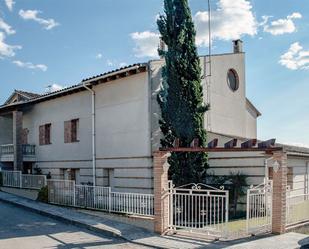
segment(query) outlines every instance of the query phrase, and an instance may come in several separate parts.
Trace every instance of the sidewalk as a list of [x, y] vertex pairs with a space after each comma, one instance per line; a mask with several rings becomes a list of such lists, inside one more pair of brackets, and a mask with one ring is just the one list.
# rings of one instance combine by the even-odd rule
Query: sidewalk
[[116, 236], [136, 244], [142, 245], [154, 248], [189, 248], [187, 249], [202, 248], [217, 249], [222, 248], [245, 249], [254, 249], [265, 248], [270, 249], [274, 248], [279, 249], [300, 248], [300, 244], [309, 244], [309, 238], [305, 235], [292, 233], [276, 236], [259, 237], [226, 242], [209, 242], [185, 238], [178, 236], [161, 236], [138, 227], [132, 225], [114, 221], [106, 218], [87, 214], [74, 209], [56, 206], [38, 202], [19, 197], [6, 193], [0, 191], [0, 201], [4, 201], [40, 214], [65, 222], [78, 226], [83, 227], [96, 232]]

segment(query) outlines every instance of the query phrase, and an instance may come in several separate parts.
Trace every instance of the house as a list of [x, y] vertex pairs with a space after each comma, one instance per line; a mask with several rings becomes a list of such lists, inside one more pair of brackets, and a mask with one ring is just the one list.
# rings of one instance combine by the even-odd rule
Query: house
[[[71, 179], [80, 184], [94, 183], [100, 186], [111, 186], [113, 190], [123, 192], [132, 192], [153, 193], [153, 152], [159, 149], [161, 134], [158, 122], [160, 118], [160, 111], [157, 101], [157, 96], [162, 82], [161, 71], [164, 64], [163, 60], [152, 60], [147, 63], [135, 64], [83, 80], [78, 84], [59, 91], [42, 94], [34, 94], [16, 90], [0, 108], [0, 140], [1, 150], [0, 161], [2, 169], [23, 170], [26, 174], [41, 170], [45, 174], [51, 173], [53, 179]], [[232, 53], [200, 57], [203, 74], [204, 100], [211, 105], [211, 109], [205, 116], [205, 128], [208, 132], [209, 141], [218, 137], [220, 146], [234, 138], [238, 138], [238, 145], [245, 140], [257, 138], [257, 119], [261, 114], [253, 104], [246, 97], [245, 54], [242, 50], [242, 42], [238, 40], [233, 43], [234, 49]], [[269, 156], [258, 152], [244, 153], [227, 152], [223, 153], [210, 154], [210, 169], [217, 174], [226, 174], [233, 169], [247, 173], [251, 184], [260, 184], [265, 176], [272, 173], [265, 171], [265, 161]], [[309, 149], [293, 147], [286, 147], [290, 154], [289, 158], [291, 166], [290, 181], [300, 189], [308, 192], [309, 156]]]

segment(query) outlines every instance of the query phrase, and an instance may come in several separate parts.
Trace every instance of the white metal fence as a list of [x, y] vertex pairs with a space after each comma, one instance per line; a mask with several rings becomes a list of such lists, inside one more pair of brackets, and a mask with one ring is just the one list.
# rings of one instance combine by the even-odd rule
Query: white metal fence
[[46, 185], [46, 176], [44, 175], [36, 175], [24, 174], [23, 175], [21, 171], [1, 171], [2, 174], [3, 184], [4, 187], [13, 187], [17, 188], [34, 189], [40, 189]]
[[267, 182], [251, 188], [247, 190], [247, 232], [250, 234], [262, 233], [271, 231], [272, 221], [272, 181], [267, 181]]
[[150, 194], [128, 193], [112, 192], [110, 187], [91, 186], [83, 185], [75, 185], [75, 181], [61, 180], [48, 180], [48, 190], [49, 202], [54, 204], [70, 206], [100, 210], [119, 213], [133, 214], [147, 216], [154, 216], [154, 196]]
[[202, 184], [190, 184], [180, 187], [175, 188], [170, 181], [170, 187], [169, 191], [170, 195], [170, 205], [169, 209], [170, 225], [173, 230], [180, 229], [187, 230], [190, 232], [201, 233], [220, 237], [225, 235], [228, 219], [229, 191], [214, 188], [210, 186]]
[[287, 190], [287, 203], [286, 208], [287, 206], [286, 215], [286, 222], [287, 226], [291, 226], [296, 225], [303, 222], [309, 221], [309, 194], [292, 195], [290, 190]]
[[8, 187], [16, 187], [20, 188], [21, 186], [21, 172], [19, 171], [1, 171], [2, 175], [3, 182], [3, 186]]

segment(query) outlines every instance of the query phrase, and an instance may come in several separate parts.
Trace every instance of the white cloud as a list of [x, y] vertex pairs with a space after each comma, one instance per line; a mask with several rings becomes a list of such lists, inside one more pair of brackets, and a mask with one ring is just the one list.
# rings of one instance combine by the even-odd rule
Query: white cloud
[[53, 92], [61, 90], [65, 88], [65, 87], [58, 84], [52, 84], [48, 86], [47, 85], [46, 92]]
[[309, 148], [309, 144], [294, 142], [283, 142], [284, 145], [297, 146], [298, 147]]
[[[256, 21], [255, 17], [252, 12], [252, 6], [250, 1], [244, 0], [220, 0], [217, 4], [217, 9], [212, 12], [211, 17], [211, 30], [212, 39], [227, 40], [238, 39], [245, 35], [249, 35], [253, 36], [257, 33], [257, 29], [258, 25]], [[197, 33], [196, 40], [196, 44], [199, 46], [208, 46], [209, 37], [208, 20], [208, 12], [202, 12], [200, 11], [195, 14], [194, 19]]]
[[24, 62], [17, 60], [13, 61], [12, 63], [18, 66], [19, 67], [31, 69], [37, 69], [45, 72], [45, 70], [46, 72], [48, 67], [46, 65], [42, 64], [34, 64], [30, 62]]
[[0, 19], [0, 29], [4, 30], [8, 35], [11, 35], [16, 33], [16, 31], [8, 24], [1, 18]]
[[138, 57], [157, 57], [158, 55], [157, 48], [158, 50], [159, 40], [159, 34], [153, 32], [147, 31], [143, 31], [145, 32], [135, 32], [130, 34], [131, 37], [135, 43], [135, 49], [134, 47], [135, 56]]
[[106, 60], [108, 61], [106, 62], [109, 67], [110, 67], [114, 66], [114, 62], [110, 60]]
[[11, 57], [15, 56], [15, 50], [20, 49], [23, 47], [15, 45], [10, 45], [5, 42], [5, 34], [2, 32], [0, 32], [0, 58], [4, 56], [5, 57]]
[[103, 55], [100, 53], [99, 52], [96, 56], [96, 59], [102, 59]]
[[49, 30], [55, 27], [61, 25], [55, 21], [56, 20], [49, 18], [51, 19], [45, 19], [38, 17], [38, 14], [42, 12], [41, 11], [35, 10], [21, 10], [20, 9], [19, 14], [24, 20], [32, 20], [37, 22], [43, 26], [45, 28], [43, 29]]
[[122, 63], [119, 63], [119, 67], [122, 67], [120, 68], [125, 67], [127, 66], [127, 63], [124, 62], [120, 62]]
[[296, 27], [294, 21], [292, 20], [302, 18], [302, 16], [300, 13], [296, 12], [289, 15], [285, 18], [287, 19], [281, 19], [275, 20], [269, 23], [268, 22], [268, 21], [270, 17], [268, 16], [263, 16], [262, 18], [264, 19], [261, 25], [264, 26], [264, 31], [269, 33], [273, 35], [280, 35], [288, 33], [292, 33], [296, 31]]
[[280, 58], [279, 63], [289, 69], [294, 70], [302, 69], [303, 70], [309, 70], [309, 50], [304, 50], [302, 46], [298, 43], [300, 42], [296, 42], [292, 44], [291, 45], [287, 52], [283, 54]]
[[5, 3], [9, 10], [12, 11], [13, 9], [13, 5], [16, 3], [12, 0], [5, 0]]

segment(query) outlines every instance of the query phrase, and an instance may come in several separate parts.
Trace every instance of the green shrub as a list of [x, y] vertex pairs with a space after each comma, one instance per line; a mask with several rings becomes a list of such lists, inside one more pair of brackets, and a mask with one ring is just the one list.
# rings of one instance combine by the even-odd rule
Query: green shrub
[[0, 172], [0, 186], [3, 186], [3, 183], [2, 172]]
[[49, 187], [45, 186], [41, 188], [38, 194], [37, 201], [48, 203], [48, 188]]

